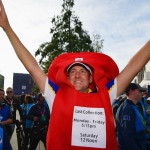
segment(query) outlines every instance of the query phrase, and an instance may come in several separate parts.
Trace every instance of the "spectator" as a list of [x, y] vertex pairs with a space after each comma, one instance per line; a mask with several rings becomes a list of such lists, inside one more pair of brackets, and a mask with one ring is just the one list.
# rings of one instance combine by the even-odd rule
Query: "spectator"
[[126, 97], [124, 97], [120, 96], [113, 105], [112, 107], [113, 109], [113, 114], [116, 121], [116, 113], [121, 104], [125, 101]]
[[34, 125], [31, 132], [30, 145], [29, 150], [35, 150], [40, 140], [44, 143], [45, 149], [46, 147], [46, 138], [47, 132], [49, 121], [49, 112], [47, 108], [45, 107], [44, 102], [45, 100], [43, 96], [41, 95], [43, 94], [39, 94], [38, 97], [38, 103], [31, 107], [28, 113], [27, 112], [27, 116], [26, 118], [34, 121]]
[[11, 134], [9, 125], [13, 122], [12, 116], [10, 112], [10, 110], [7, 104], [5, 104], [4, 99], [4, 90], [2, 89], [0, 89], [0, 120], [1, 124], [5, 125], [5, 127], [6, 127], [9, 138], [10, 140]]
[[145, 116], [150, 114], [149, 113], [148, 110], [147, 112], [148, 106], [146, 102], [147, 99], [144, 97], [143, 96], [140, 102], [142, 106], [143, 112], [144, 117]]
[[36, 97], [37, 94], [33, 92], [32, 94], [31, 92], [31, 96], [33, 99], [35, 104], [37, 101], [37, 95]]
[[148, 97], [145, 102], [147, 103], [147, 110], [150, 110], [150, 97]]
[[138, 106], [141, 105], [142, 107], [144, 120], [146, 121], [147, 131], [148, 131], [146, 135], [147, 135], [147, 138], [149, 142], [150, 140], [150, 110], [148, 108], [148, 102], [149, 104], [148, 99], [145, 99], [147, 98], [143, 96], [139, 103], [137, 104]]
[[21, 121], [23, 116], [22, 115], [22, 111], [20, 107], [20, 104], [18, 100], [14, 98], [13, 93], [13, 89], [10, 87], [9, 86], [6, 90], [6, 95], [7, 93], [6, 97], [5, 102], [9, 107], [13, 117], [13, 123], [9, 125], [10, 127], [11, 133], [11, 137], [13, 133], [15, 128], [16, 116], [16, 110], [18, 110], [20, 115], [20, 119]]
[[144, 92], [147, 90], [139, 85], [134, 83], [130, 83], [126, 90], [127, 98], [120, 106], [117, 111], [116, 116], [117, 133], [119, 148], [119, 150], [149, 150], [149, 145], [147, 141], [146, 134], [146, 124], [142, 115], [142, 111], [141, 113], [136, 105], [141, 99], [142, 97], [142, 92]]
[[23, 114], [24, 122], [23, 120], [24, 125], [23, 123], [23, 128], [25, 136], [24, 143], [25, 141], [24, 146], [24, 150], [27, 150], [28, 148], [29, 143], [30, 139], [31, 129], [33, 126], [34, 122], [32, 120], [26, 119], [26, 115], [27, 115], [30, 109], [34, 104], [34, 100], [33, 99], [30, 95], [26, 95], [25, 98], [25, 104], [21, 105], [22, 110]]
[[9, 139], [7, 132], [7, 131], [4, 125], [0, 123], [0, 150], [12, 150], [12, 149]]
[[20, 105], [26, 104], [25, 103], [25, 96], [27, 95], [23, 94], [20, 96], [20, 100], [18, 101], [20, 101]]
[[[147, 112], [143, 115], [145, 115], [144, 118], [145, 118], [148, 131], [147, 136], [149, 142], [150, 144], [150, 97], [148, 97], [145, 102], [146, 104], [145, 103], [145, 108], [146, 108], [144, 112]], [[146, 105], [147, 103], [147, 107]]]

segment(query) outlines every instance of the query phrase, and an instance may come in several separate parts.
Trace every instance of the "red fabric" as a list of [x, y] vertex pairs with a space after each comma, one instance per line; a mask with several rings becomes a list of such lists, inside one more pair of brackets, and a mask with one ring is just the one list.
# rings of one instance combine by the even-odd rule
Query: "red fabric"
[[[53, 105], [52, 111], [49, 128], [47, 136], [47, 150], [87, 150], [104, 149], [102, 148], [92, 148], [75, 146], [71, 146], [72, 127], [74, 106], [88, 107], [99, 108], [105, 108], [106, 124], [106, 150], [118, 150], [118, 146], [115, 133], [115, 129], [113, 115], [111, 106], [108, 92], [106, 84], [115, 78], [119, 74], [118, 68], [114, 61], [108, 56], [103, 54], [90, 52], [83, 52], [81, 53], [71, 53], [63, 54], [56, 58], [51, 65], [49, 69], [48, 76], [49, 79], [59, 86], [59, 89], [56, 95]], [[81, 93], [74, 89], [67, 79], [66, 70], [69, 65], [75, 62], [75, 58], [82, 58], [82, 62], [90, 66], [92, 66], [93, 70], [93, 78], [94, 80], [93, 85], [98, 87], [98, 92], [90, 94], [86, 93]]]

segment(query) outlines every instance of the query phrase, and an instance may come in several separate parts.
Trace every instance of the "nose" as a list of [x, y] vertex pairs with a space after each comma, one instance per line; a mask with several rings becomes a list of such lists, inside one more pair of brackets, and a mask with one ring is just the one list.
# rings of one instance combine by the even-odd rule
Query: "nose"
[[78, 77], [76, 78], [80, 77], [80, 72], [76, 72], [75, 75], [75, 77]]

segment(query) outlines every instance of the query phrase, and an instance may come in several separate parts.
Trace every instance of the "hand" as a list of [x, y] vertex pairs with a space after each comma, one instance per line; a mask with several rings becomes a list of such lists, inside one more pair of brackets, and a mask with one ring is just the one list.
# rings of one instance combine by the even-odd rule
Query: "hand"
[[5, 30], [7, 30], [9, 27], [10, 29], [10, 27], [6, 13], [3, 5], [2, 1], [0, 0], [0, 26]]
[[33, 117], [33, 121], [35, 122], [39, 120], [39, 117]]
[[147, 115], [150, 115], [150, 110], [148, 110], [146, 111]]
[[147, 132], [150, 133], [150, 129], [147, 129]]

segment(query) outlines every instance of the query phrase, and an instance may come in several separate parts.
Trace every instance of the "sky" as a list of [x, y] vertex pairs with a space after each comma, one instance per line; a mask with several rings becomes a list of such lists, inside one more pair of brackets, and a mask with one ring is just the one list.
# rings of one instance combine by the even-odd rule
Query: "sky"
[[[120, 71], [124, 68], [132, 57], [139, 49], [143, 47], [146, 42], [150, 39], [150, 1], [148, 0], [95, 0], [75, 0], [75, 5], [73, 9], [76, 15], [83, 24], [83, 29], [85, 29], [92, 38], [92, 34], [99, 34], [104, 41], [103, 53], [109, 55], [116, 62], [118, 66]], [[50, 29], [52, 25], [51, 21], [53, 17], [61, 14], [63, 0], [3, 0], [3, 3], [10, 23], [13, 29], [27, 49], [35, 56], [35, 52], [39, 47], [42, 43], [51, 41]], [[0, 49], [1, 53], [0, 58], [0, 72], [5, 78], [4, 89], [10, 86], [12, 87], [13, 81], [13, 73], [28, 73], [17, 57], [6, 35], [2, 29], [0, 29]], [[38, 62], [39, 58], [34, 57]]]

